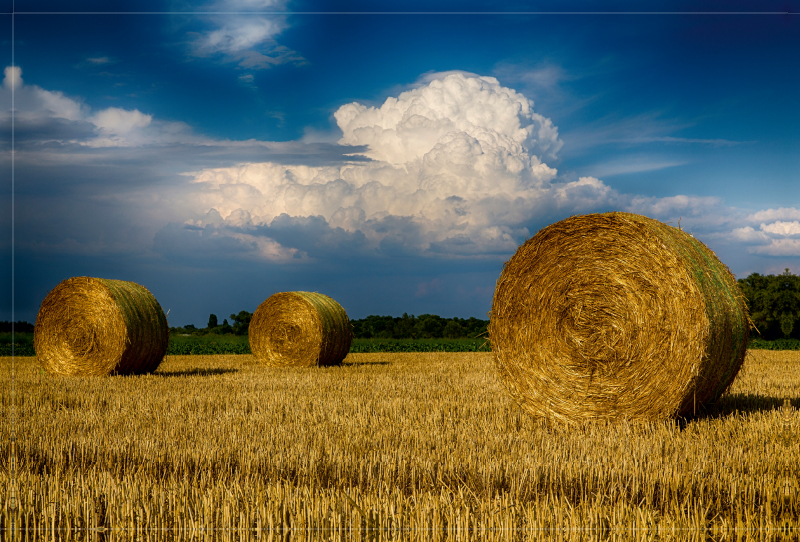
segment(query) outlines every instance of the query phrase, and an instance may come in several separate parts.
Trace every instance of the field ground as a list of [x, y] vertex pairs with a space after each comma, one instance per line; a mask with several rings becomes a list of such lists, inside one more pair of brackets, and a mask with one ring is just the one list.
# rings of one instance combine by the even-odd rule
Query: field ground
[[521, 538], [600, 539], [733, 540], [750, 537], [797, 539], [800, 513], [800, 352], [752, 351], [730, 392], [704, 415], [684, 422], [593, 424], [568, 429], [531, 418], [510, 400], [497, 379], [490, 353], [350, 354], [340, 368], [272, 369], [258, 365], [250, 355], [170, 356], [152, 376], [65, 379], [43, 373], [32, 358], [15, 358], [12, 396], [11, 358], [0, 358], [0, 528], [8, 539], [12, 516], [19, 540], [57, 539], [80, 532], [102, 540], [164, 539], [165, 528], [177, 539], [228, 540], [304, 540], [308, 539], [465, 540]]

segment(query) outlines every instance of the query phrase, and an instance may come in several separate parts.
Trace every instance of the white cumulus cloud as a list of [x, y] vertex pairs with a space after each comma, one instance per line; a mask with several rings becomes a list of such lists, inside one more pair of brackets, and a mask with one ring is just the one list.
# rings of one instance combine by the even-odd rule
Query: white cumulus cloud
[[[8, 67], [4, 70], [5, 75], [0, 92], [0, 99], [10, 104], [10, 94], [13, 88], [17, 134], [25, 134], [28, 129], [35, 128], [40, 141], [60, 141], [66, 143], [77, 141], [82, 145], [92, 147], [108, 147], [137, 146], [160, 143], [197, 140], [183, 122], [155, 121], [152, 115], [139, 111], [112, 107], [94, 112], [80, 100], [67, 96], [63, 92], [46, 90], [34, 85], [25, 84], [22, 78], [22, 71], [19, 66]], [[10, 111], [0, 112], [0, 121], [10, 122]]]
[[4, 75], [3, 86], [10, 89], [12, 88], [16, 89], [22, 84], [21, 69], [19, 66], [7, 66], [4, 70]]
[[101, 111], [89, 118], [90, 121], [105, 132], [117, 134], [125, 134], [130, 132], [135, 129], [143, 128], [149, 125], [152, 120], [152, 115], [143, 114], [137, 109], [132, 111], [119, 108], [112, 107]]
[[14, 99], [15, 113], [21, 120], [47, 117], [71, 120], [79, 120], [83, 118], [87, 109], [81, 102], [65, 96], [62, 92], [45, 90], [35, 85], [26, 85], [22, 77], [22, 69], [18, 66], [9, 66], [5, 68], [2, 93], [9, 98], [5, 103], [11, 103], [10, 94], [14, 90]]
[[751, 253], [768, 255], [771, 256], [780, 256], [795, 257], [800, 256], [800, 239], [794, 239], [785, 238], [781, 239], [772, 239], [768, 245], [762, 245], [754, 247], [750, 249]]
[[731, 231], [731, 237], [739, 241], [746, 243], [761, 243], [769, 241], [769, 237], [761, 231], [756, 230], [752, 227], [746, 226], [747, 227], [737, 228]]
[[747, 221], [758, 222], [766, 222], [780, 220], [800, 220], [800, 209], [792, 207], [790, 208], [784, 208], [783, 207], [776, 209], [772, 209], [772, 208], [756, 212], [747, 217]]
[[786, 222], [788, 221], [776, 221], [776, 222], [761, 225], [761, 230], [769, 234], [772, 234], [776, 236], [784, 237], [800, 235], [800, 221]]
[[500, 149], [518, 156], [528, 151], [554, 154], [561, 146], [557, 129], [550, 120], [533, 111], [533, 102], [511, 89], [501, 86], [495, 78], [450, 71], [440, 79], [432, 79], [428, 85], [401, 93], [397, 98], [389, 97], [379, 108], [353, 103], [342, 106], [334, 115], [343, 134], [340, 143], [351, 145], [369, 145], [367, 156], [394, 164], [402, 164], [422, 157], [449, 135], [471, 140], [479, 145]]
[[[343, 134], [340, 144], [367, 146], [365, 153], [373, 161], [318, 167], [253, 162], [236, 167], [213, 168], [189, 174], [200, 190], [196, 200], [199, 215], [215, 208], [227, 221], [234, 217], [238, 228], [245, 213], [253, 228], [290, 217], [322, 217], [330, 227], [363, 234], [368, 245], [378, 247], [392, 239], [412, 250], [464, 255], [513, 250], [519, 239], [530, 234], [525, 225], [532, 217], [559, 209], [575, 210], [589, 208], [612, 197], [614, 192], [600, 180], [589, 176], [570, 183], [554, 183], [557, 171], [543, 162], [542, 155], [560, 148], [557, 128], [548, 119], [533, 111], [531, 101], [513, 90], [500, 85], [497, 79], [452, 71], [421, 86], [387, 99], [381, 107], [368, 107], [357, 102], [339, 107], [334, 116]], [[387, 225], [402, 222], [407, 230], [400, 241]]]
[[731, 240], [740, 242], [746, 245], [748, 253], [775, 256], [800, 256], [800, 220], [786, 220], [784, 219], [800, 218], [800, 211], [794, 208], [779, 208], [762, 210], [748, 215], [744, 220], [753, 224], [753, 225], [732, 229], [728, 234], [723, 236]]

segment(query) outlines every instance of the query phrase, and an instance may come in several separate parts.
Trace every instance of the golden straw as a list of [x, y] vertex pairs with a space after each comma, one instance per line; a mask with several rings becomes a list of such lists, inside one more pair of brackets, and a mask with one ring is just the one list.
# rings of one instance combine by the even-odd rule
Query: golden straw
[[545, 228], [523, 244], [505, 265], [495, 289], [489, 331], [492, 349], [501, 378], [514, 398], [532, 414], [565, 422], [599, 419], [654, 419], [691, 415], [704, 405], [717, 400], [733, 381], [744, 360], [750, 325], [747, 309], [733, 275], [704, 244], [683, 231], [643, 216], [626, 213], [607, 213], [572, 217]]
[[168, 348], [169, 332], [166, 318], [160, 305], [146, 288], [133, 282], [87, 277], [74, 277], [63, 281], [52, 290], [41, 304], [34, 331], [34, 346], [39, 363], [50, 373], [77, 376], [121, 374], [142, 374], [154, 371], [163, 359]]
[[306, 367], [315, 365], [324, 366], [339, 364], [348, 354], [352, 338], [352, 328], [345, 311], [336, 301], [322, 294], [311, 292], [285, 292], [275, 294], [262, 303], [253, 314], [249, 328], [249, 338], [252, 354], [266, 365], [277, 367], [294, 366]]

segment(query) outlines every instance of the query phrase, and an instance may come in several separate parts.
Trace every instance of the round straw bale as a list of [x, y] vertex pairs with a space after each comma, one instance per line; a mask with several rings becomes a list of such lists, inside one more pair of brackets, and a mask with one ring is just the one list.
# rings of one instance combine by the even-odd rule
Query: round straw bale
[[328, 296], [313, 292], [284, 292], [272, 295], [260, 305], [252, 316], [249, 328], [249, 341], [253, 355], [261, 362], [274, 367], [294, 366], [299, 367], [337, 365], [348, 355], [352, 337], [352, 327], [345, 311], [338, 303]]
[[46, 296], [39, 309], [34, 332], [34, 347], [39, 363], [50, 373], [78, 376], [122, 374], [142, 374], [154, 371], [163, 359], [168, 348], [169, 330], [163, 310], [152, 294], [144, 287], [133, 282], [87, 277], [75, 277], [62, 281]]
[[642, 419], [649, 420], [690, 415], [719, 397], [729, 387], [743, 363], [751, 324], [743, 298], [733, 275], [704, 244], [683, 231], [644, 216], [619, 212], [572, 217], [547, 227], [525, 242], [505, 265], [494, 293], [489, 332], [492, 350], [502, 380], [514, 398], [533, 415], [570, 423], [588, 420]]

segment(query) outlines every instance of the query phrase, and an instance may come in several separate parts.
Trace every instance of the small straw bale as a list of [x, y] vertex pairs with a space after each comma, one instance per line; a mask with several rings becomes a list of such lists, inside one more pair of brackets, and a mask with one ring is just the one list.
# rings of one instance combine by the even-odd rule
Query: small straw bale
[[145, 374], [154, 371], [164, 358], [168, 347], [169, 329], [164, 312], [152, 294], [144, 287], [133, 282], [89, 277], [72, 277], [61, 282], [46, 296], [39, 309], [34, 332], [34, 347], [39, 362], [48, 372], [72, 376]]
[[744, 360], [751, 323], [743, 297], [731, 272], [706, 245], [679, 229], [640, 215], [616, 212], [575, 216], [548, 226], [526, 241], [506, 264], [495, 287], [489, 332], [495, 362], [502, 381], [518, 403], [532, 415], [570, 424], [591, 420], [652, 420], [691, 415], [718, 398], [730, 387]]
[[297, 291], [277, 293], [271, 296], [260, 305], [252, 316], [249, 328], [249, 341], [253, 355], [264, 364], [275, 367], [293, 366], [298, 367], [338, 365], [348, 354], [352, 338], [352, 327], [345, 311], [335, 300], [323, 294]]

